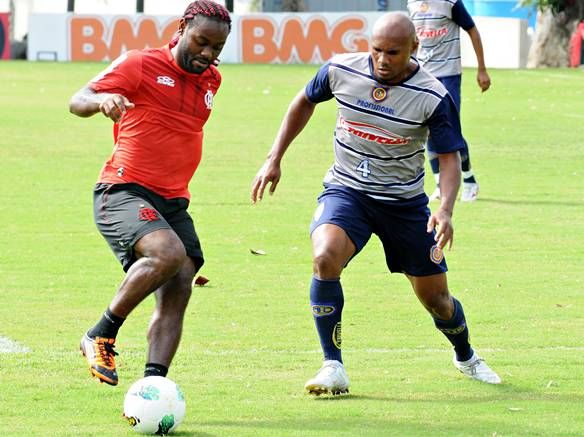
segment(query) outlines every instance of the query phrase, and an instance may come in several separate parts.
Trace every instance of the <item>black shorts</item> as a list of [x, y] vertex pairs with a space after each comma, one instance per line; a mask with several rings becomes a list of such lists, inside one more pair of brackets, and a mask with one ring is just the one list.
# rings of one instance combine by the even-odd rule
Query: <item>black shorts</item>
[[97, 227], [122, 265], [126, 272], [136, 260], [133, 247], [139, 239], [147, 234], [160, 229], [172, 229], [177, 235], [184, 245], [187, 255], [193, 259], [197, 270], [203, 265], [204, 260], [200, 242], [195, 230], [193, 221], [187, 211], [189, 201], [184, 198], [167, 199], [137, 184], [113, 184], [97, 183], [94, 190], [94, 219]]

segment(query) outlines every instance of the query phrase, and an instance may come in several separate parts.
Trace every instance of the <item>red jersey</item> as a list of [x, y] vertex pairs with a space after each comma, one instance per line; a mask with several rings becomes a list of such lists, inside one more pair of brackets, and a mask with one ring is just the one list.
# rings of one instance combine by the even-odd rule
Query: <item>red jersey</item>
[[177, 65], [169, 46], [161, 48], [129, 51], [116, 60], [103, 72], [90, 82], [89, 86], [96, 92], [118, 93], [128, 98], [136, 107], [129, 109], [119, 122], [119, 129], [113, 153], [102, 169], [98, 181], [104, 183], [137, 183], [167, 198], [183, 197], [189, 199], [188, 185], [201, 160], [202, 150], [203, 126], [209, 117], [214, 96], [221, 83], [221, 76], [215, 67], [211, 66], [201, 74], [188, 73]]

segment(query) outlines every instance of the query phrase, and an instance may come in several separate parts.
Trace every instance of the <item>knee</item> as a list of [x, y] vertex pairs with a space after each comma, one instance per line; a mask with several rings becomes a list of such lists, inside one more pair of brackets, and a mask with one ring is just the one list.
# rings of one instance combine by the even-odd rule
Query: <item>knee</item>
[[448, 320], [452, 317], [454, 309], [453, 302], [451, 297], [447, 290], [446, 291], [434, 293], [426, 297], [423, 302], [424, 305], [432, 315], [436, 316], [441, 319]]
[[342, 270], [342, 266], [336, 259], [333, 253], [329, 251], [323, 251], [315, 254], [313, 258], [313, 274], [320, 279], [334, 279], [339, 278]]
[[177, 274], [180, 270], [187, 257], [185, 247], [179, 239], [168, 241], [158, 247], [150, 256], [151, 261], [154, 263], [155, 269], [159, 271], [164, 277], [171, 277]]

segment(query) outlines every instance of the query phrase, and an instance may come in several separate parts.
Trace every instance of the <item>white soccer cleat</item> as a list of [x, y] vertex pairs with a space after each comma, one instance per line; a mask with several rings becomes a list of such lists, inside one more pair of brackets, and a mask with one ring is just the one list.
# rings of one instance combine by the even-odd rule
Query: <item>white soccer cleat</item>
[[318, 396], [322, 394], [330, 394], [335, 395], [347, 393], [349, 392], [349, 380], [344, 367], [342, 363], [336, 360], [325, 360], [322, 366], [314, 378], [310, 379], [305, 385], [305, 388], [309, 394]]
[[453, 364], [460, 372], [467, 376], [476, 380], [490, 384], [501, 384], [501, 378], [486, 364], [484, 360], [475, 353], [468, 361], [458, 361], [455, 354], [453, 358]]
[[479, 187], [478, 183], [469, 183], [463, 182], [463, 187], [460, 199], [463, 202], [472, 202], [476, 200], [478, 196], [479, 191]]
[[429, 196], [429, 200], [430, 202], [435, 200], [439, 200], [441, 195], [439, 186], [438, 188], [437, 186], [433, 193]]

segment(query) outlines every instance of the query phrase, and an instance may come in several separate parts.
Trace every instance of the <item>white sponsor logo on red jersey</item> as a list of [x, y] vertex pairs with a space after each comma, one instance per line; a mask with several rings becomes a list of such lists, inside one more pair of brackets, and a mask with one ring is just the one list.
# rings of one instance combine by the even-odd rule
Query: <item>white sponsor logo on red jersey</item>
[[165, 85], [170, 87], [174, 87], [175, 85], [175, 80], [170, 77], [166, 76], [158, 76], [157, 79], [157, 83], [160, 84]]

